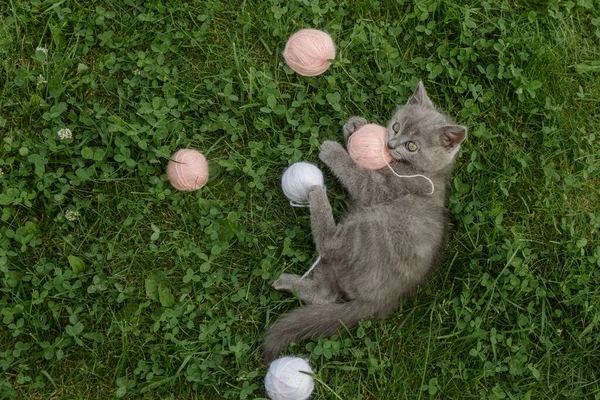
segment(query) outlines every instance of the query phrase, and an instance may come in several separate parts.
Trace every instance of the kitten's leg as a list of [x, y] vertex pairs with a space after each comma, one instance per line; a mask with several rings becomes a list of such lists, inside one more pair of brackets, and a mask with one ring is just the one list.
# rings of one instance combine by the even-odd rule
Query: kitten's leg
[[346, 144], [349, 138], [352, 134], [363, 126], [369, 123], [365, 118], [361, 117], [354, 116], [349, 119], [344, 125], [342, 129], [344, 137]]
[[378, 175], [359, 167], [350, 157], [347, 152], [340, 143], [330, 141], [326, 141], [321, 144], [321, 150], [319, 156], [322, 161], [327, 165], [340, 181], [348, 190], [352, 197], [360, 198], [364, 191], [373, 186], [364, 183], [378, 179], [383, 179]]
[[[307, 304], [325, 304], [337, 301], [337, 296], [330, 286], [329, 282], [318, 269], [324, 267], [319, 260], [314, 273], [314, 278], [307, 277], [303, 279], [299, 275], [286, 274], [282, 274], [278, 280], [271, 286], [275, 289], [295, 292], [302, 301]], [[318, 252], [322, 255], [326, 253], [327, 244], [331, 245], [336, 228], [331, 208], [325, 189], [320, 186], [312, 186], [309, 190], [308, 196], [309, 200], [311, 216], [311, 225], [314, 241]]]
[[311, 228], [315, 244], [318, 252], [322, 255], [326, 253], [327, 244], [331, 242], [336, 231], [336, 227], [330, 204], [327, 197], [327, 194], [324, 188], [320, 186], [314, 186], [309, 189], [308, 199], [309, 199], [311, 218]]
[[283, 273], [278, 280], [275, 281], [272, 286], [276, 290], [281, 290], [295, 293], [304, 304], [325, 304], [335, 302], [336, 298], [328, 289], [322, 280], [308, 278], [302, 279], [297, 275]]

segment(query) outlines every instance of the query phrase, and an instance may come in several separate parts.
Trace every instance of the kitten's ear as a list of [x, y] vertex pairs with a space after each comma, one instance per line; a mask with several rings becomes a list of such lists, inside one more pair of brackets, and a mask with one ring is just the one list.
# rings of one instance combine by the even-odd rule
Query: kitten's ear
[[443, 147], [450, 149], [454, 148], [462, 143], [466, 136], [467, 128], [463, 126], [459, 125], [449, 125], [441, 128], [440, 141]]
[[407, 105], [416, 105], [426, 107], [435, 108], [428, 96], [422, 81], [419, 82], [412, 96], [408, 100]]

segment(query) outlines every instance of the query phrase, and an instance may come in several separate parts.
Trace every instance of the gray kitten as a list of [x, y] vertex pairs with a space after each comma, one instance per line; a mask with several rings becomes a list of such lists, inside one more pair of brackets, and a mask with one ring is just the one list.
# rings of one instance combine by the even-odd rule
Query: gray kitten
[[[295, 292], [306, 305], [292, 311], [277, 321], [267, 333], [264, 346], [266, 363], [272, 361], [286, 345], [294, 341], [310, 338], [317, 334], [332, 335], [342, 327], [352, 327], [363, 319], [386, 316], [396, 309], [401, 299], [407, 296], [423, 283], [437, 263], [445, 243], [447, 189], [455, 157], [466, 134], [466, 128], [452, 123], [446, 116], [437, 110], [427, 95], [423, 83], [419, 82], [418, 86], [406, 105], [397, 109], [387, 127], [387, 144], [393, 157], [390, 167], [399, 175], [425, 174], [435, 186], [433, 195], [431, 184], [424, 177], [399, 178], [387, 167], [374, 171], [364, 169], [358, 166], [339, 143], [326, 140], [321, 146], [320, 159], [326, 164], [348, 190], [351, 202], [347, 213], [342, 221], [336, 225], [326, 193], [322, 187], [314, 186], [309, 191], [312, 234], [321, 259], [311, 278], [301, 279], [298, 275], [284, 274], [272, 285], [274, 289]], [[364, 118], [353, 117], [342, 127], [345, 139], [367, 122]]]

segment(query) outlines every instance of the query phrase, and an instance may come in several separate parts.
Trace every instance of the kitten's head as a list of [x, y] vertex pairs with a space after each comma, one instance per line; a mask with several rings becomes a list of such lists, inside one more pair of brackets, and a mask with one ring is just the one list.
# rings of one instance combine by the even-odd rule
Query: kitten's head
[[416, 169], [424, 172], [441, 170], [450, 166], [462, 143], [466, 136], [466, 127], [454, 124], [443, 114], [437, 110], [429, 98], [422, 82], [418, 83], [414, 93], [409, 99], [406, 105], [397, 109], [391, 119], [387, 127], [388, 132], [387, 144], [391, 154], [395, 160], [403, 161], [413, 165]]

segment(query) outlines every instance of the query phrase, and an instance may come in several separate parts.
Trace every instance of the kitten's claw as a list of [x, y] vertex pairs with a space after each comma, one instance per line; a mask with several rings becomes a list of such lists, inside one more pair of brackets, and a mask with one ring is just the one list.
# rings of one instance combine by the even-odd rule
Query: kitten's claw
[[355, 117], [357, 116], [349, 118], [349, 119], [344, 125], [342, 131], [343, 129], [343, 133], [346, 143], [348, 139], [352, 134], [363, 126], [367, 124], [368, 124], [368, 122], [365, 118], [361, 117]]

